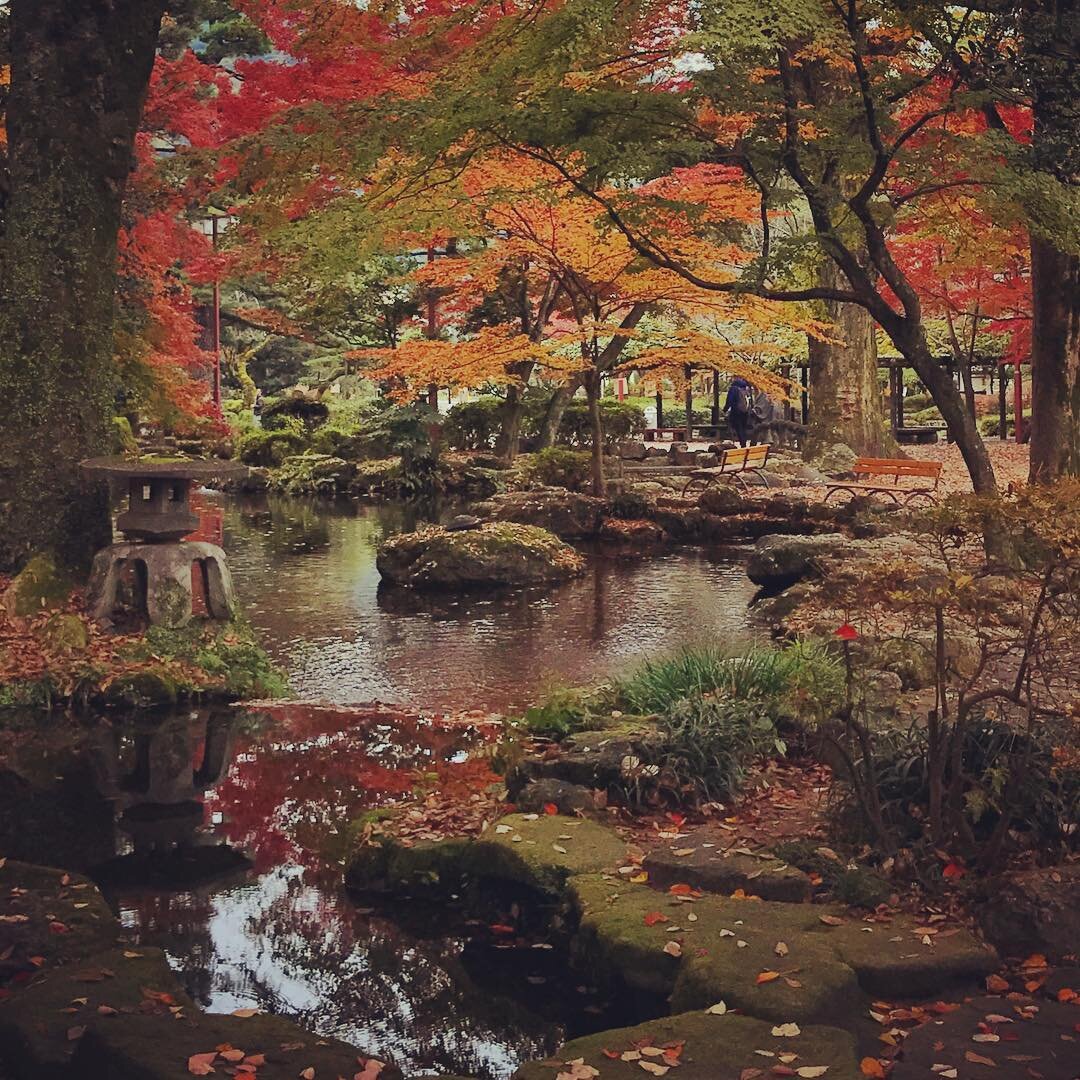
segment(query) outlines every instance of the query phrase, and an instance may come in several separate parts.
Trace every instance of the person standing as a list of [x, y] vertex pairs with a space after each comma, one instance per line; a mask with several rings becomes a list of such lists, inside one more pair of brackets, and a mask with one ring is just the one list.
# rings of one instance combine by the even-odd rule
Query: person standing
[[748, 445], [752, 421], [751, 411], [752, 407], [751, 385], [741, 377], [737, 376], [730, 382], [724, 407], [724, 411], [728, 416], [729, 423], [742, 448]]

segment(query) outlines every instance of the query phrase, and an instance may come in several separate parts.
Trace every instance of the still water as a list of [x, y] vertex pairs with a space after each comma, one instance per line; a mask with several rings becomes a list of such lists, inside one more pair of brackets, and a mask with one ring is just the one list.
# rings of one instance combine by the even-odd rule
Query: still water
[[[176, 716], [73, 723], [10, 720], [0, 743], [0, 852], [87, 872], [97, 880], [135, 942], [164, 948], [187, 991], [207, 1010], [226, 1012], [249, 1007], [281, 1014], [403, 1067], [408, 1075], [450, 1073], [505, 1080], [522, 1061], [551, 1054], [565, 1038], [630, 1021], [623, 1002], [608, 999], [568, 970], [563, 944], [510, 898], [497, 898], [482, 919], [413, 902], [384, 906], [344, 892], [341, 869], [352, 822], [428, 789], [473, 791], [491, 781], [488, 750], [499, 728], [482, 717], [522, 709], [550, 685], [587, 683], [693, 640], [742, 641], [758, 633], [746, 607], [752, 591], [737, 560], [684, 549], [647, 559], [594, 551], [586, 577], [552, 589], [489, 595], [421, 597], [380, 589], [374, 554], [385, 535], [416, 525], [418, 517], [399, 508], [339, 507], [293, 501], [206, 498], [206, 527], [221, 534], [245, 610], [303, 702], [256, 710], [187, 710]], [[473, 720], [445, 720], [438, 714], [464, 711]]]
[[244, 609], [300, 697], [340, 703], [386, 701], [427, 709], [521, 710], [552, 684], [586, 684], [691, 641], [744, 641], [754, 630], [746, 608], [754, 590], [738, 560], [687, 548], [652, 557], [596, 552], [584, 577], [556, 587], [489, 594], [417, 596], [408, 590], [381, 588], [375, 560], [378, 545], [388, 534], [416, 526], [416, 517], [398, 507], [338, 506], [272, 499], [222, 504], [224, 544]]

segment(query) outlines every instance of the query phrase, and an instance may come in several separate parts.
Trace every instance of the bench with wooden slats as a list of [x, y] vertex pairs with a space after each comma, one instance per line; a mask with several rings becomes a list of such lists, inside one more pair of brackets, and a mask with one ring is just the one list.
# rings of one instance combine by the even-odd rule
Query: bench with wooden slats
[[719, 465], [695, 470], [683, 490], [684, 496], [696, 485], [701, 485], [703, 490], [722, 477], [731, 476], [745, 489], [749, 488], [746, 478], [746, 474], [756, 475], [764, 486], [768, 487], [768, 480], [763, 471], [768, 460], [770, 449], [769, 443], [723, 450]]
[[[913, 505], [920, 501], [932, 503], [936, 501], [942, 470], [942, 462], [907, 459], [887, 459], [859, 457], [851, 471], [858, 477], [866, 477], [866, 480], [849, 482], [830, 482], [823, 501], [827, 503], [834, 494], [846, 492], [853, 497], [859, 494], [888, 496], [898, 505]], [[909, 480], [932, 480], [932, 483], [923, 483], [912, 486]]]

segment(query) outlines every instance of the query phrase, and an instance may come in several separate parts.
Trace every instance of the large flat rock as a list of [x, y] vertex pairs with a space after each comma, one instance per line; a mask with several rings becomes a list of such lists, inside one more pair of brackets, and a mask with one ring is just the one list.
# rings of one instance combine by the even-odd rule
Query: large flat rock
[[673, 884], [684, 882], [704, 891], [730, 894], [740, 890], [767, 900], [805, 902], [811, 898], [812, 884], [804, 872], [768, 855], [727, 854], [714, 848], [697, 846], [687, 855], [674, 854], [687, 849], [677, 846], [650, 850], [643, 863], [653, 884], [665, 888]]
[[[678, 1068], [668, 1074], [682, 1080], [736, 1080], [745, 1069], [761, 1070], [753, 1075], [768, 1078], [772, 1067], [790, 1062], [789, 1069], [827, 1067], [824, 1080], [857, 1080], [859, 1073], [854, 1039], [847, 1033], [834, 1028], [811, 1026], [801, 1028], [796, 1036], [773, 1036], [771, 1023], [729, 1014], [713, 1015], [702, 1011], [665, 1017], [634, 1027], [608, 1031], [567, 1043], [556, 1060], [529, 1063], [514, 1073], [514, 1080], [553, 1080], [560, 1071], [570, 1071], [567, 1063], [578, 1059], [598, 1070], [600, 1080], [637, 1080], [649, 1074], [641, 1068], [640, 1059], [663, 1064], [662, 1056], [644, 1053], [642, 1048], [658, 1049], [681, 1045]], [[621, 1060], [622, 1053], [640, 1054], [631, 1060]]]
[[891, 1074], [891, 1080], [933, 1080], [943, 1069], [955, 1069], [956, 1080], [1074, 1080], [1080, 1073], [1080, 1005], [987, 996], [970, 1001], [957, 1010], [916, 1029], [904, 1040], [902, 1053]]
[[938, 993], [994, 971], [998, 956], [962, 927], [930, 934], [903, 915], [883, 922], [851, 918], [838, 908], [704, 895], [682, 899], [608, 875], [592, 874], [572, 878], [568, 885], [580, 913], [580, 925], [576, 944], [578, 959], [597, 975], [609, 974], [644, 992], [669, 995], [674, 1010], [702, 1009], [718, 999], [761, 1019], [821, 1021], [862, 1010], [867, 994], [901, 996]]

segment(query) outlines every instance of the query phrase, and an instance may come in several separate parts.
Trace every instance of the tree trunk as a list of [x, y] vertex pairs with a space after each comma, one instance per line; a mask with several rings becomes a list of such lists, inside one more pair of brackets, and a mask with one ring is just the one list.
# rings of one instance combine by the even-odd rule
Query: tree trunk
[[[809, 340], [809, 420], [803, 455], [810, 461], [836, 443], [846, 444], [859, 455], [885, 457], [895, 452], [895, 443], [884, 412], [877, 365], [876, 324], [866, 309], [855, 304], [825, 302], [825, 317], [833, 326], [831, 336], [841, 339], [840, 344]], [[818, 283], [824, 287], [841, 288], [847, 284], [835, 262], [829, 259], [820, 267]]]
[[1058, 250], [1050, 241], [1034, 233], [1031, 237], [1033, 310], [1032, 357], [1032, 416], [1030, 440], [1030, 482], [1051, 482], [1061, 476], [1080, 474], [1080, 258]]
[[537, 449], [546, 449], [555, 445], [566, 408], [570, 403], [574, 394], [580, 385], [580, 380], [575, 378], [556, 388], [548, 404], [540, 429]]
[[88, 489], [77, 472], [79, 459], [106, 451], [117, 386], [112, 340], [117, 242], [124, 186], [132, 165], [134, 139], [153, 62], [164, 0], [12, 0], [10, 7], [11, 85], [7, 104], [8, 192], [0, 248], [0, 396], [7, 416], [0, 428], [0, 512], [4, 519], [0, 564], [16, 565], [34, 550], [49, 550], [70, 566], [85, 565], [92, 551], [110, 538], [105, 491]]
[[[1053, 210], [1045, 221], [1034, 220], [1031, 235], [1033, 313], [1032, 352], [1032, 417], [1030, 441], [1030, 481], [1050, 482], [1062, 475], [1080, 474], [1080, 258], [1054, 241], [1062, 226]], [[1031, 147], [1034, 167], [1074, 193], [1080, 173], [1080, 69], [1076, 63], [1080, 50], [1080, 0], [1031, 0], [1024, 7], [1021, 26], [1024, 62], [1032, 84], [1034, 129]], [[1056, 212], [1069, 212], [1064, 207], [1055, 207]], [[1015, 418], [1019, 430], [1023, 418]]]
[[603, 498], [606, 494], [606, 483], [603, 470], [604, 440], [600, 403], [601, 377], [600, 371], [595, 369], [588, 372], [585, 378], [592, 444], [592, 495]]

